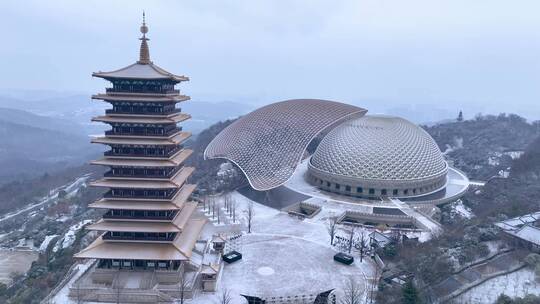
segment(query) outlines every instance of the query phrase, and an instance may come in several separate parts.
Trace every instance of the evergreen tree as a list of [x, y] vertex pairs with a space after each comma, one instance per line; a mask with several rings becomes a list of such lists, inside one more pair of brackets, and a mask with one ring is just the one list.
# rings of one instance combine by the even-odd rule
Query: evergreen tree
[[415, 287], [412, 281], [413, 280], [410, 280], [404, 284], [402, 288], [402, 303], [405, 304], [420, 304], [421, 302], [418, 292]]
[[513, 300], [508, 296], [504, 294], [501, 294], [497, 299], [495, 303], [496, 304], [512, 304], [513, 302]]

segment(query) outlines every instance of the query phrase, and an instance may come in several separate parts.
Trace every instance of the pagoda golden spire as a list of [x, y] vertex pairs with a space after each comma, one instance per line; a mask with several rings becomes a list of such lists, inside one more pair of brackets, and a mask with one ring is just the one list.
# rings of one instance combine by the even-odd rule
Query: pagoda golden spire
[[141, 64], [149, 64], [151, 63], [150, 58], [149, 49], [147, 41], [149, 40], [146, 36], [147, 31], [148, 33], [148, 27], [146, 26], [145, 17], [145, 13], [143, 10], [143, 21], [140, 30], [143, 35], [140, 39], [141, 41], [140, 51], [140, 55], [138, 63]]

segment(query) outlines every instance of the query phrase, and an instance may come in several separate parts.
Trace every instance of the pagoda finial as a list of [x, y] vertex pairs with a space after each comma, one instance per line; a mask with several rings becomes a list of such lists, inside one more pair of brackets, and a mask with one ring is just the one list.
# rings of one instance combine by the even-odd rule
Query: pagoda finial
[[143, 10], [143, 21], [140, 30], [143, 35], [140, 39], [141, 41], [140, 51], [140, 55], [138, 63], [141, 64], [150, 64], [151, 62], [150, 60], [149, 49], [147, 41], [150, 40], [146, 37], [146, 33], [148, 33], [148, 27], [146, 26], [145, 17], [145, 13]]

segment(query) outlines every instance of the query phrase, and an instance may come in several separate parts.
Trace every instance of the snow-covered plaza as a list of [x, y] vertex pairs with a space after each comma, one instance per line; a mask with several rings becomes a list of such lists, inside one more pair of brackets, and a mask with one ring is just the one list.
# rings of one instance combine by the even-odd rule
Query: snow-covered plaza
[[[337, 215], [330, 209], [325, 209], [312, 219], [300, 219], [278, 210], [253, 202], [235, 191], [231, 195], [231, 200], [236, 202], [239, 218], [238, 223], [231, 223], [231, 218], [222, 216], [227, 212], [223, 210], [219, 225], [215, 216], [213, 220], [210, 212], [206, 212], [206, 216], [211, 220], [203, 232], [203, 238], [207, 238], [216, 233], [230, 232], [232, 234], [242, 230], [243, 235], [235, 245], [244, 257], [238, 262], [224, 265], [216, 293], [202, 293], [193, 299], [193, 303], [208, 303], [213, 299], [217, 300], [219, 294], [224, 290], [228, 290], [233, 297], [234, 303], [244, 303], [239, 294], [253, 295], [265, 297], [283, 297], [306, 294], [316, 294], [331, 289], [336, 289], [336, 294], [340, 296], [346, 283], [352, 277], [363, 290], [365, 299], [367, 299], [375, 270], [375, 263], [368, 257], [361, 262], [357, 252], [353, 264], [348, 266], [332, 261], [337, 250], [330, 245], [330, 237], [327, 230], [328, 217]], [[254, 215], [252, 221], [252, 233], [246, 233], [247, 225], [247, 210], [250, 203], [253, 204]], [[217, 205], [223, 206], [224, 196], [215, 197]]]

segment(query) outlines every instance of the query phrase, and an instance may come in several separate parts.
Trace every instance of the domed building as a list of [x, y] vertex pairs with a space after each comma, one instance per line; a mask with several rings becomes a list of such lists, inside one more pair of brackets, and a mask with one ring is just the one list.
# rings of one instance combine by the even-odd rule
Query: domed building
[[386, 197], [410, 197], [421, 196], [436, 192], [445, 188], [447, 179], [448, 166], [441, 152], [433, 138], [425, 131], [416, 125], [402, 118], [387, 116], [364, 116], [353, 120], [346, 121], [329, 132], [323, 139], [317, 148], [308, 165], [308, 181], [323, 190], [353, 196], [367, 198]]
[[[285, 202], [302, 200], [306, 197], [322, 200], [318, 204], [325, 202], [346, 202], [349, 209], [352, 204], [363, 205], [359, 212], [381, 212], [382, 208], [402, 208], [392, 203], [439, 205], [454, 201], [466, 192], [470, 184], [465, 174], [448, 164], [434, 139], [422, 128], [404, 118], [381, 115], [365, 115], [367, 110], [335, 101], [308, 99], [297, 99], [274, 103], [258, 109], [240, 118], [222, 131], [207, 147], [204, 154], [207, 159], [223, 158], [237, 166], [244, 175], [253, 190], [279, 194], [275, 201], [281, 205]], [[314, 139], [320, 135], [322, 139], [312, 156], [306, 159], [306, 149]], [[303, 198], [290, 193], [303, 194]]]

